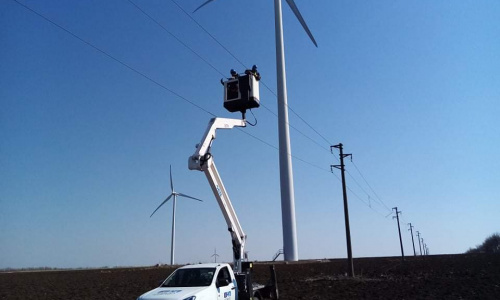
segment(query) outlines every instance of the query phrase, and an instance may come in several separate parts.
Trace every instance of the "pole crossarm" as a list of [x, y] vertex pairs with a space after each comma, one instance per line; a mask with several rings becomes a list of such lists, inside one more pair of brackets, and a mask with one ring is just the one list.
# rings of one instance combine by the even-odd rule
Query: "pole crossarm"
[[[330, 146], [331, 153], [333, 154], [333, 148], [335, 148], [339, 149], [343, 147], [343, 144], [341, 143], [337, 144], [339, 145], [334, 145]], [[352, 160], [352, 154], [343, 154], [343, 153], [339, 155], [341, 158], [345, 158], [346, 157], [351, 156], [351, 162]]]
[[331, 172], [333, 172], [333, 168], [335, 168], [341, 170], [343, 169], [341, 165], [332, 165], [330, 166], [331, 168]]

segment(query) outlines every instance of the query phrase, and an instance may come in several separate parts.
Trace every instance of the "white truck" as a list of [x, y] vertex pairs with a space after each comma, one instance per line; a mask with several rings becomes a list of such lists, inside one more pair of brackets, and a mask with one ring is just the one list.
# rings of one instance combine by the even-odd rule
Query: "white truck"
[[236, 279], [230, 265], [223, 263], [210, 264], [188, 265], [176, 270], [157, 288], [150, 291], [140, 296], [137, 300], [215, 300], [234, 300], [238, 299]]
[[274, 266], [271, 266], [271, 282], [273, 283], [266, 286], [258, 284], [252, 282], [251, 276], [252, 263], [247, 262], [243, 262], [242, 266], [246, 272], [234, 273], [230, 265], [226, 263], [210, 263], [184, 266], [177, 269], [158, 287], [141, 295], [137, 300], [249, 300], [278, 299], [278, 294]]

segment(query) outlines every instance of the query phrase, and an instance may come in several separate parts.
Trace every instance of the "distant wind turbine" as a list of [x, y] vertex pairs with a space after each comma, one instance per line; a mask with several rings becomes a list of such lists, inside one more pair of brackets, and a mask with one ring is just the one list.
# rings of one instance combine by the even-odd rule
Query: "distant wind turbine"
[[216, 251], [216, 247], [214, 250], [214, 254], [210, 257], [214, 257], [214, 262], [217, 263], [217, 257], [219, 257], [219, 256]]
[[172, 177], [171, 164], [170, 167], [170, 177], [171, 193], [155, 210], [151, 215], [150, 217], [152, 217], [159, 208], [164, 205], [167, 201], [173, 197], [173, 209], [172, 226], [171, 247], [171, 265], [175, 264], [174, 263], [175, 241], [175, 222], [176, 204], [177, 198], [178, 196], [188, 198], [199, 201], [203, 201], [202, 200], [180, 193], [174, 191], [174, 187]]
[[[289, 131], [287, 96], [283, 32], [282, 21], [282, 11], [281, 0], [274, 0], [275, 14], [276, 62], [277, 60], [277, 73], [278, 117], [280, 173], [281, 196], [284, 257], [285, 261], [298, 261], [298, 256], [294, 196], [293, 177]], [[294, 0], [285, 0], [288, 4], [304, 29], [315, 46], [318, 47], [314, 38], [306, 23], [296, 5]], [[207, 0], [194, 11], [195, 12], [205, 5], [215, 0]]]

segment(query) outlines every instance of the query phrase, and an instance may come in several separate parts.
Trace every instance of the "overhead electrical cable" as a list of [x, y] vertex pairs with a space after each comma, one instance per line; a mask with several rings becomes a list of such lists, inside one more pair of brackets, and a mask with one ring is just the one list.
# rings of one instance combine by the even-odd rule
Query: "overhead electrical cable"
[[[351, 173], [348, 169], [344, 169], [353, 181], [363, 192], [367, 197], [369, 202], [367, 204], [371, 209], [371, 200], [372, 198], [376, 200], [376, 199], [372, 197], [370, 193], [367, 192], [365, 188], [362, 187], [362, 186]], [[380, 203], [375, 201], [374, 203], [378, 204], [376, 205], [382, 205]], [[384, 203], [384, 208], [388, 209], [390, 211], [393, 211], [387, 208], [387, 207]], [[333, 156], [335, 157], [338, 162], [339, 160], [340, 159], [336, 156]], [[357, 194], [356, 196], [359, 198], [359, 197]], [[350, 161], [353, 163], [353, 160]], [[366, 203], [364, 200], [362, 201]]]
[[352, 162], [353, 165], [360, 175], [370, 189], [374, 194], [376, 197], [385, 208], [391, 211], [392, 211], [384, 202], [378, 195], [372, 187], [368, 182], [365, 177], [361, 172], [354, 162]]
[[383, 217], [384, 217], [384, 215], [378, 211], [373, 208], [370, 204], [366, 202], [359, 196], [348, 186], [347, 187], [347, 188], [350, 192], [353, 195], [360, 201], [370, 208], [373, 211], [377, 213]]
[[[90, 42], [84, 39], [40, 13], [34, 10], [25, 4], [21, 3], [17, 0], [12, 0], [21, 6], [35, 14], [78, 40], [83, 43], [109, 58], [123, 66], [153, 83], [174, 95], [206, 113], [216, 118], [216, 115], [208, 110], [199, 105], [164, 85], [149, 76], [138, 70], [126, 63], [118, 59], [107, 52], [101, 49]], [[246, 131], [240, 130], [244, 133], [248, 135], [270, 147], [277, 150], [279, 148], [250, 133]], [[319, 169], [326, 170], [318, 166], [303, 159], [289, 153], [290, 156], [302, 162]]]
[[[143, 14], [165, 31], [181, 44], [207, 64], [218, 73], [223, 76], [225, 76], [223, 72], [218, 69], [175, 35], [138, 5], [131, 0], [126, 0], [129, 2]], [[211, 38], [243, 67], [246, 68], [248, 67], [239, 59], [212, 34], [193, 18], [189, 12], [188, 12], [174, 0], [171, 0], [181, 11]], [[303, 118], [289, 106], [287, 105], [290, 110], [305, 124], [311, 129], [327, 143], [332, 144], [320, 133], [314, 128]], [[324, 150], [329, 152], [328, 148], [325, 147], [306, 134], [299, 130], [294, 126], [287, 122], [289, 126], [301, 135], [309, 140]], [[308, 162], [294, 155], [288, 154], [292, 157], [314, 167], [327, 172], [330, 171]], [[240, 129], [244, 133], [277, 150], [280, 150], [278, 148], [247, 132]], [[354, 181], [368, 197], [370, 200], [371, 196], [347, 170], [349, 175]], [[367, 203], [349, 188], [349, 189], [355, 196], [357, 198], [372, 209], [371, 204]], [[262, 85], [268, 89], [274, 96], [277, 96], [275, 92], [261, 80]], [[261, 104], [263, 107], [276, 117], [278, 116], [272, 110], [262, 103]], [[340, 182], [340, 178], [334, 174], [337, 178]]]
[[[244, 67], [247, 68], [245, 64], [212, 34], [202, 25], [187, 11], [180, 5], [174, 0], [171, 0], [181, 11], [203, 31], [233, 58]], [[298, 113], [291, 107], [287, 104], [288, 109], [320, 137], [329, 145], [333, 144], [323, 135], [317, 130]], [[316, 141], [312, 138], [302, 132], [288, 122], [289, 126], [318, 146], [327, 151], [330, 150]], [[357, 181], [348, 170], [346, 170], [348, 174], [363, 191], [367, 195], [370, 200], [372, 197]], [[363, 178], [369, 187], [374, 193], [376, 198], [373, 199], [378, 199], [380, 203], [384, 205], [386, 209], [390, 210], [380, 198], [373, 190], [366, 180], [367, 179]], [[273, 95], [277, 97], [276, 93], [268, 86], [261, 79], [261, 84], [269, 90]], [[277, 114], [275, 113], [267, 107], [262, 104], [260, 104], [270, 112], [277, 117]]]
[[164, 26], [159, 22], [131, 0], [126, 0], [130, 3], [143, 14], [153, 22], [163, 29], [166, 32], [178, 42], [181, 44], [195, 55], [200, 59], [203, 61], [222, 76], [226, 75], [219, 70], [207, 60], [200, 55], [188, 45], [185, 43], [178, 37], [170, 31]]
[[[130, 3], [143, 14], [166, 32], [182, 45], [190, 51], [213, 69], [222, 76], [225, 77], [226, 75], [198, 53], [169, 30], [158, 21], [149, 14], [137, 4], [131, 0], [126, 0]], [[178, 4], [172, 0], [172, 2], [176, 5], [197, 24], [224, 49], [244, 67], [246, 67], [238, 58], [205, 29], [193, 18]], [[287, 122], [290, 127], [299, 133], [299, 134], [308, 139], [315, 144], [328, 152], [328, 148], [327, 148], [316, 141], [312, 138], [301, 131], [294, 126]], [[278, 115], [274, 112], [264, 104], [261, 103], [259, 104], [263, 107], [276, 117]], [[261, 79], [261, 83], [266, 87], [276, 96], [276, 95]], [[297, 116], [302, 119], [298, 114]]]
[[132, 71], [150, 81], [174, 95], [194, 106], [203, 111], [215, 117], [215, 114], [211, 113], [211, 112], [192, 101], [186, 98], [169, 88], [152, 78], [122, 61], [116, 58], [107, 52], [101, 49], [84, 39], [75, 34], [69, 30], [58, 24], [47, 17], [39, 13], [28, 6], [22, 3], [17, 0], [12, 0], [21, 6], [42, 18], [53, 25], [64, 31], [73, 37], [84, 43], [90, 47]]
[[228, 49], [221, 43], [207, 30], [198, 22], [181, 6], [174, 0], [171, 0], [178, 8], [196, 24], [197, 24], [200, 29], [201, 29], [208, 35], [218, 44], [241, 65], [246, 68], [248, 67], [242, 62]]
[[[202, 25], [192, 17], [190, 13], [188, 12], [174, 0], [171, 0], [181, 11], [201, 29], [209, 36], [220, 46], [231, 56], [244, 67], [247, 68], [247, 66], [239, 59], [212, 34]], [[325, 140], [328, 145], [332, 144], [322, 135], [315, 129], [304, 119], [287, 104], [285, 105], [303, 122], [324, 140]], [[262, 85], [268, 89], [276, 98], [277, 94], [262, 80]], [[327, 152], [329, 150], [326, 148]]]
[[[365, 193], [368, 198], [368, 202], [369, 200], [371, 204], [371, 199], [377, 200], [375, 199], [377, 198], [373, 198], [361, 185], [355, 178], [354, 176], [353, 176], [346, 170], [348, 174], [357, 186]], [[388, 207], [384, 204], [376, 201], [373, 202], [376, 204], [382, 206], [382, 204], [383, 204], [383, 208], [390, 210], [390, 209], [386, 208]]]
[[[208, 110], [185, 97], [149, 76], [117, 58], [88, 41], [82, 38], [68, 29], [65, 28], [49, 18], [17, 0], [11, 0], [13, 1], [36, 15], [60, 29], [76, 39], [97, 51], [112, 60], [153, 83], [158, 86], [195, 107], [216, 118], [216, 115]], [[330, 172], [330, 171], [316, 165], [296, 156], [289, 153], [290, 156], [302, 162], [320, 170]], [[277, 147], [246, 131], [241, 131], [244, 133], [278, 151]], [[348, 187], [349, 191], [357, 198], [364, 203], [374, 211], [380, 214], [379, 212], [375, 210]], [[339, 177], [334, 174], [339, 181], [341, 181]]]
[[[309, 162], [303, 159], [292, 154], [288, 153], [289, 156], [300, 161], [313, 167], [323, 171], [330, 172], [330, 171], [315, 164]], [[253, 135], [247, 131], [245, 131], [240, 128], [238, 128], [240, 131], [246, 134], [263, 143], [270, 147], [274, 148], [275, 150], [279, 151], [279, 148]], [[337, 175], [333, 174], [339, 179], [340, 180]]]

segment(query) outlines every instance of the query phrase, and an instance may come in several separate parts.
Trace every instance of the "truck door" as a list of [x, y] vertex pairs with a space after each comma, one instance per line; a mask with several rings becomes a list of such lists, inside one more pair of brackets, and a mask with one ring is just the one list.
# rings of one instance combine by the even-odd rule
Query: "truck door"
[[224, 268], [221, 268], [217, 276], [216, 283], [218, 295], [218, 300], [235, 300], [237, 292], [235, 284], [232, 279], [229, 272], [230, 272], [227, 267], [222, 267]]

